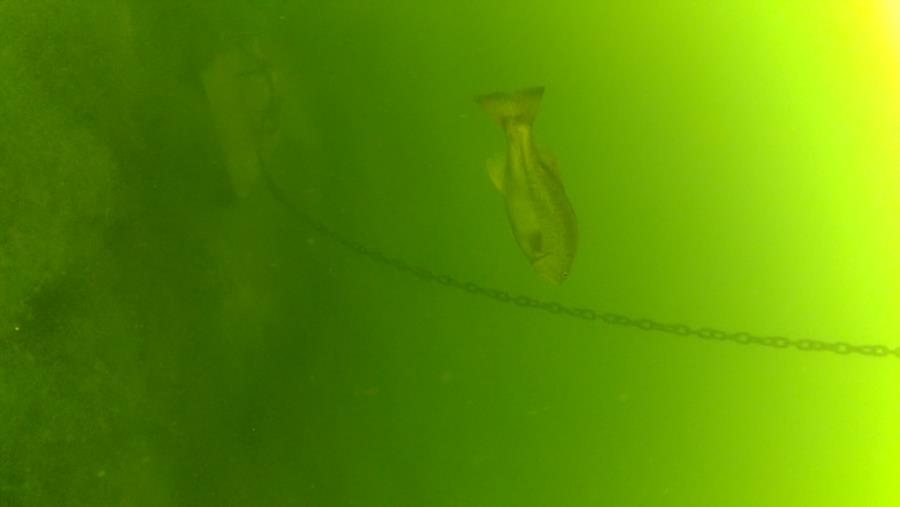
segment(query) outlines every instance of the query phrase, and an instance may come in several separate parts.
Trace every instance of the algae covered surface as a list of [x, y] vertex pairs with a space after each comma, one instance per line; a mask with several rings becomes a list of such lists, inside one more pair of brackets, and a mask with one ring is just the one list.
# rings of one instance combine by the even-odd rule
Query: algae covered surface
[[[532, 506], [896, 506], [900, 501], [900, 342], [897, 218], [900, 214], [900, 22], [891, 7], [762, 2], [719, 2], [351, 1], [0, 0], [0, 506]], [[578, 251], [545, 283], [522, 255], [503, 200], [485, 168], [507, 141], [473, 99], [500, 90], [533, 90], [544, 89], [530, 151], [545, 157], [578, 215]]]

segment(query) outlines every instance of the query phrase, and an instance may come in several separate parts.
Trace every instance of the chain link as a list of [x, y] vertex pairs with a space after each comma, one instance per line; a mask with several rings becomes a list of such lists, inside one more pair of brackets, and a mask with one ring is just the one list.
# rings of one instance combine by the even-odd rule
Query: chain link
[[889, 357], [900, 358], [900, 346], [892, 348], [884, 345], [856, 345], [844, 342], [820, 340], [811, 338], [795, 339], [779, 336], [762, 336], [744, 332], [732, 332], [706, 327], [698, 328], [678, 323], [665, 323], [647, 318], [635, 318], [611, 312], [601, 312], [588, 308], [571, 307], [557, 302], [544, 301], [524, 295], [515, 295], [503, 290], [483, 286], [474, 282], [461, 280], [446, 274], [437, 274], [425, 267], [410, 264], [402, 259], [390, 256], [353, 240], [346, 238], [310, 217], [291, 203], [280, 190], [268, 174], [264, 171], [268, 186], [277, 200], [299, 218], [305, 225], [356, 253], [377, 262], [420, 279], [503, 303], [583, 320], [600, 322], [607, 325], [633, 328], [648, 332], [657, 332], [712, 341], [729, 342], [742, 345], [754, 345], [779, 349], [793, 349], [809, 352], [830, 352], [842, 355], [854, 354], [871, 357]]
[[[745, 332], [731, 332], [710, 328], [696, 328], [685, 324], [660, 322], [647, 318], [634, 318], [610, 312], [601, 312], [588, 308], [572, 307], [555, 302], [542, 301], [528, 296], [511, 294], [503, 290], [482, 286], [474, 282], [460, 280], [445, 274], [437, 274], [425, 267], [412, 265], [402, 259], [390, 256], [339, 234], [311, 217], [298, 207], [284, 194], [266, 169], [265, 158], [259, 150], [258, 160], [266, 183], [275, 198], [307, 226], [351, 251], [414, 277], [450, 288], [462, 290], [470, 294], [485, 297], [503, 303], [583, 320], [601, 322], [607, 325], [633, 328], [648, 332], [658, 332], [687, 337], [746, 345], [755, 345], [779, 349], [792, 348], [801, 351], [825, 351], [843, 355], [856, 354], [871, 357], [900, 357], [900, 346], [892, 348], [884, 345], [855, 345], [849, 343], [808, 338], [794, 339], [778, 336], [760, 336]], [[272, 77], [267, 73], [270, 94], [273, 98], [277, 95]]]

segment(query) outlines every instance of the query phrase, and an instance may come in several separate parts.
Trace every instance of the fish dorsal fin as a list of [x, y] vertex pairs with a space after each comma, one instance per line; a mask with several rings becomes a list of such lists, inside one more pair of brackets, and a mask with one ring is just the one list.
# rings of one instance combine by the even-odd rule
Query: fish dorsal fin
[[505, 193], [506, 163], [506, 158], [504, 153], [499, 153], [488, 159], [486, 165], [488, 174], [493, 184], [501, 193]]

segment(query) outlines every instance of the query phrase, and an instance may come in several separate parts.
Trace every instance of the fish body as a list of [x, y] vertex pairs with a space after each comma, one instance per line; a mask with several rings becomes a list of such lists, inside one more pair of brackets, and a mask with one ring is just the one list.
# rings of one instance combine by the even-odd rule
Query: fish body
[[492, 181], [504, 196], [510, 224], [516, 240], [537, 274], [550, 283], [559, 284], [567, 278], [577, 249], [578, 233], [576, 217], [565, 191], [556, 162], [549, 157], [541, 154], [534, 142], [532, 127], [544, 90], [541, 86], [512, 93], [497, 93], [476, 97], [476, 102], [504, 128], [507, 144], [505, 155], [489, 161], [488, 171]]

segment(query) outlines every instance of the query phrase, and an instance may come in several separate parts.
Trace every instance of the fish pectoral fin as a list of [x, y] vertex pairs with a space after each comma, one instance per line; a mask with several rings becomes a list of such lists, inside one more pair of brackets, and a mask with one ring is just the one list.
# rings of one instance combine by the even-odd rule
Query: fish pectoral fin
[[488, 159], [486, 165], [488, 174], [496, 189], [505, 194], [506, 161], [505, 154], [499, 153]]

